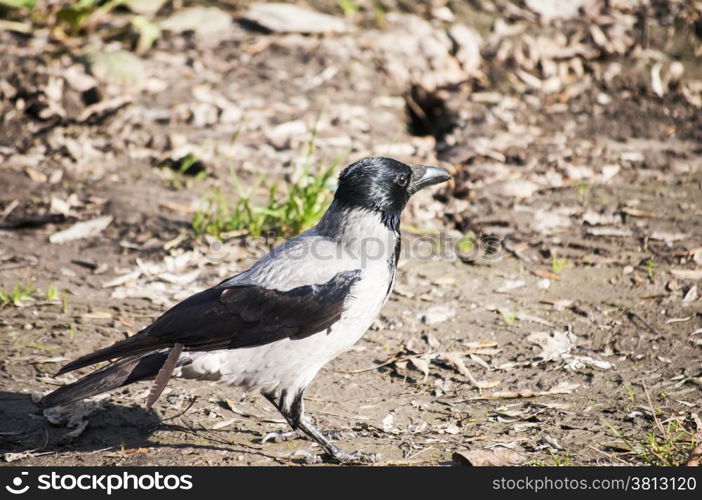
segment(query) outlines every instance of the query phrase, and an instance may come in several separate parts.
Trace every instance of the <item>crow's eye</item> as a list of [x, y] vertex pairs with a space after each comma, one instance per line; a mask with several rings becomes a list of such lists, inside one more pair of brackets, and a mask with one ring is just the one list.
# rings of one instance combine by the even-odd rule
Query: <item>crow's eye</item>
[[396, 178], [396, 182], [399, 186], [404, 187], [408, 184], [409, 178], [406, 174], [399, 174]]

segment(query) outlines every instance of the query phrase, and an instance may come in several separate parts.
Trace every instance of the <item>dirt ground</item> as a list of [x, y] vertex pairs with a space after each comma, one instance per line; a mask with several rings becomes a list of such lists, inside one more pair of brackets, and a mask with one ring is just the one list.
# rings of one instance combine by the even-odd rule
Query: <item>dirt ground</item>
[[[453, 185], [417, 197], [405, 213], [405, 248], [394, 292], [374, 326], [357, 345], [324, 368], [307, 391], [306, 411], [343, 449], [381, 453], [382, 464], [447, 465], [466, 457], [469, 462], [541, 465], [596, 465], [682, 463], [702, 434], [702, 299], [702, 120], [700, 70], [699, 10], [671, 1], [671, 21], [651, 7], [647, 48], [633, 35], [616, 40], [618, 21], [636, 31], [637, 10], [620, 9], [546, 23], [519, 2], [434, 2], [453, 14], [424, 6], [411, 13], [388, 11], [380, 26], [361, 16], [350, 32], [324, 35], [274, 32], [251, 27], [241, 6], [226, 11], [226, 31], [164, 31], [153, 47], [116, 73], [96, 63], [91, 51], [121, 43], [96, 34], [80, 38], [0, 30], [0, 156], [0, 290], [31, 285], [33, 298], [0, 307], [0, 459], [20, 465], [275, 465], [309, 462], [321, 449], [301, 438], [263, 440], [269, 433], [288, 430], [281, 417], [261, 396], [207, 381], [173, 380], [152, 412], [144, 409], [145, 382], [71, 408], [66, 415], [44, 415], [33, 400], [75, 376], [52, 377], [64, 362], [137, 332], [178, 300], [248, 266], [257, 254], [236, 237], [222, 242], [193, 235], [190, 220], [201, 199], [218, 186], [230, 198], [229, 168], [249, 186], [260, 176], [288, 179], [313, 136], [313, 164], [326, 165], [340, 155], [344, 164], [372, 154], [443, 166], [455, 173]], [[111, 216], [111, 223], [96, 236], [51, 244], [51, 234], [99, 216]], [[460, 42], [441, 46], [450, 25], [472, 26], [482, 39], [476, 67]], [[425, 255], [422, 245], [438, 246], [439, 235], [472, 237], [471, 255]], [[188, 154], [196, 156], [206, 168], [204, 179], [157, 167]], [[551, 41], [571, 55], [547, 55], [539, 36]], [[342, 17], [332, 4], [309, 2], [323, 12]], [[431, 57], [415, 47], [429, 41], [438, 33]], [[597, 30], [610, 39], [612, 53], [599, 46]], [[681, 61], [685, 75], [677, 78], [674, 61]]]

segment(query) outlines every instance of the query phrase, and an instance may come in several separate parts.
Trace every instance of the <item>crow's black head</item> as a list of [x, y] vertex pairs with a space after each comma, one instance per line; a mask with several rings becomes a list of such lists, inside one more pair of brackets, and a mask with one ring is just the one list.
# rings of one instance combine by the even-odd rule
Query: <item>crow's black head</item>
[[342, 171], [339, 177], [338, 188], [335, 195], [335, 199], [341, 206], [359, 208], [380, 213], [384, 221], [393, 227], [399, 223], [399, 217], [411, 195], [425, 187], [448, 180], [452, 177], [445, 170], [435, 167], [414, 165], [410, 166], [390, 158], [376, 157], [364, 159], [352, 164]]

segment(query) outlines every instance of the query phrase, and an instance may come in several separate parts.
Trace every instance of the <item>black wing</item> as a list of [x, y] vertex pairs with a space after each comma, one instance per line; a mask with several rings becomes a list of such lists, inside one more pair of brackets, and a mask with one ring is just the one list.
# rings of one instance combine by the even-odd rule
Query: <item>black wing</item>
[[299, 339], [328, 329], [339, 319], [344, 310], [344, 303], [349, 296], [352, 285], [360, 279], [360, 269], [337, 274], [325, 284], [303, 286], [283, 292], [254, 285], [242, 285], [212, 288], [198, 293], [181, 302], [166, 312], [151, 325], [132, 337], [73, 361], [62, 368], [59, 374], [110, 359], [149, 352], [179, 343], [187, 350], [205, 351], [226, 348], [254, 347], [286, 338]]

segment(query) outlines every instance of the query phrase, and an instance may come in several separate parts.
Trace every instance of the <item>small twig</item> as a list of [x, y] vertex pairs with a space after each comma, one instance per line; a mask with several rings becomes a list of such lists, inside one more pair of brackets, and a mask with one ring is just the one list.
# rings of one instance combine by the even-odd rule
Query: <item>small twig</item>
[[519, 260], [529, 263], [533, 263], [533, 259], [523, 254], [521, 250], [513, 247], [511, 245], [506, 239], [503, 243], [503, 248]]
[[600, 453], [606, 456], [612, 460], [616, 460], [626, 465], [631, 465], [630, 463], [616, 456], [606, 452], [594, 446], [588, 444], [587, 446], [591, 449]]
[[664, 336], [657, 330], [648, 322], [637, 313], [627, 309], [626, 313], [629, 320], [633, 322], [633, 318], [637, 319], [650, 331], [655, 335], [659, 337]]
[[650, 45], [649, 13], [646, 5], [641, 5], [637, 14], [639, 21], [640, 28], [639, 41], [640, 44], [643, 49], [648, 49]]
[[669, 436], [663, 427], [657, 415], [652, 403], [648, 389], [645, 382], [642, 381], [642, 385], [655, 423], [657, 427], [660, 431], [665, 440], [669, 440]]
[[101, 448], [103, 449], [94, 450], [89, 452], [88, 455], [92, 455], [102, 453], [108, 451], [117, 451], [117, 447], [113, 446], [109, 446], [111, 447]]
[[427, 451], [434, 449], [434, 447], [430, 446], [420, 450], [413, 454], [408, 455], [405, 459], [406, 460], [411, 460], [415, 458], [421, 454]]
[[0, 271], [4, 271], [21, 268], [25, 267], [34, 266], [38, 263], [38, 259], [34, 256], [30, 255], [29, 256], [19, 257], [12, 257], [18, 259], [16, 262], [12, 262], [0, 265]]
[[15, 199], [11, 202], [10, 202], [0, 215], [0, 221], [4, 222], [10, 214], [19, 204], [19, 200]]
[[161, 419], [159, 424], [179, 417], [182, 416], [190, 410], [194, 404], [197, 399], [197, 396], [193, 396], [188, 405], [183, 411], [173, 416], [167, 418]]
[[353, 370], [334, 370], [335, 372], [345, 374], [357, 374], [361, 373], [375, 370], [392, 364], [398, 361], [402, 361], [410, 358], [406, 356], [395, 356], [376, 365], [371, 367]]
[[429, 127], [427, 128], [432, 128], [427, 116], [423, 109], [409, 93], [405, 99], [408, 106], [417, 116], [421, 120]]

